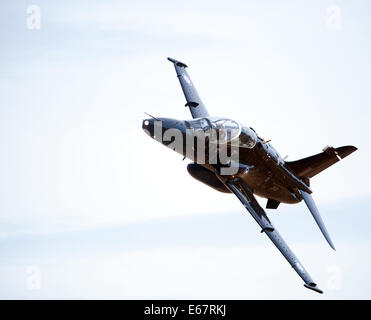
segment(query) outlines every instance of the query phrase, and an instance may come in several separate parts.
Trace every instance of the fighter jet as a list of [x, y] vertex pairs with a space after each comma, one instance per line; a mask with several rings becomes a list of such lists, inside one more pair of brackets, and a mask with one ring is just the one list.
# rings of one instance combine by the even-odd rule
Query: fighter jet
[[192, 116], [192, 120], [179, 120], [168, 118], [159, 118], [151, 116], [143, 121], [142, 128], [149, 136], [182, 155], [192, 161], [187, 167], [189, 174], [199, 181], [220, 192], [233, 194], [237, 197], [261, 228], [261, 232], [266, 234], [294, 269], [304, 282], [304, 286], [319, 293], [324, 293], [317, 285], [273, 225], [264, 210], [259, 204], [254, 195], [267, 199], [266, 209], [277, 209], [280, 203], [294, 204], [304, 201], [329, 245], [335, 250], [333, 243], [312, 197], [312, 191], [310, 185], [310, 179], [358, 149], [353, 146], [345, 146], [336, 148], [327, 146], [320, 153], [295, 161], [285, 161], [273, 147], [270, 142], [260, 137], [254, 129], [229, 118], [210, 116], [197, 91], [188, 73], [186, 64], [171, 58], [167, 58], [173, 64], [186, 100], [185, 106], [189, 108]]

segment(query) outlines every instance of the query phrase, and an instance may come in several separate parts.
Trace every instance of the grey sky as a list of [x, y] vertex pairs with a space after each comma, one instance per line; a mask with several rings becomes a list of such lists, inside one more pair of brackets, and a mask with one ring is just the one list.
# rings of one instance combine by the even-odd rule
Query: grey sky
[[[315, 260], [317, 246], [328, 250], [303, 204], [293, 207], [284, 205], [271, 215], [275, 224], [314, 278], [325, 281], [327, 265], [335, 264], [343, 268], [346, 275], [357, 274], [354, 280], [332, 294], [335, 298], [348, 297], [350, 287], [355, 297], [368, 298], [367, 281], [361, 283], [359, 264], [369, 265], [371, 258], [360, 249], [370, 246], [370, 238], [366, 234], [371, 221], [369, 215], [370, 108], [370, 36], [371, 26], [369, 1], [229, 1], [155, 1], [77, 1], [61, 3], [46, 1], [3, 1], [0, 5], [0, 177], [0, 236], [5, 253], [1, 259], [2, 278], [8, 280], [0, 292], [1, 297], [31, 297], [35, 294], [43, 297], [98, 296], [105, 282], [100, 282], [90, 290], [87, 282], [78, 283], [78, 271], [70, 270], [78, 294], [72, 294], [74, 285], [61, 287], [47, 267], [48, 256], [61, 249], [60, 266], [64, 260], [77, 263], [68, 253], [72, 240], [88, 239], [80, 253], [93, 250], [98, 245], [94, 238], [110, 234], [111, 227], [122, 231], [122, 237], [106, 237], [99, 255], [92, 255], [91, 260], [98, 261], [112, 248], [114, 262], [130, 268], [146, 259], [148, 250], [170, 250], [165, 255], [171, 262], [176, 252], [191, 260], [191, 252], [184, 253], [182, 247], [208, 248], [205, 261], [193, 269], [189, 276], [196, 276], [197, 271], [210, 269], [216, 249], [227, 255], [229, 249], [240, 254], [241, 262], [254, 261], [254, 272], [249, 273], [249, 288], [237, 288], [226, 284], [213, 291], [222, 299], [223, 293], [236, 290], [238, 298], [251, 297], [256, 288], [252, 279], [271, 272], [269, 298], [291, 297], [294, 291], [296, 297], [311, 298], [287, 264], [268, 241], [253, 240], [260, 235], [252, 219], [234, 197], [218, 193], [190, 178], [181, 157], [151, 140], [142, 132], [141, 123], [145, 111], [155, 115], [185, 119], [190, 117], [173, 68], [165, 57], [172, 56], [187, 63], [190, 75], [211, 115], [231, 117], [253, 127], [262, 136], [268, 139], [281, 154], [292, 160], [319, 152], [327, 144], [336, 146], [354, 144], [360, 150], [312, 180], [314, 197], [338, 249], [336, 253], [324, 251], [320, 261]], [[52, 287], [36, 293], [22, 290], [24, 267], [38, 262], [48, 275]], [[272, 267], [257, 263], [258, 259], [270, 259], [272, 253], [291, 282], [276, 292]], [[184, 282], [178, 291], [148, 289], [148, 297], [192, 297], [192, 291]], [[41, 30], [29, 30], [26, 26], [28, 4], [40, 5], [41, 12]], [[327, 7], [337, 5], [341, 11], [341, 30], [329, 29]], [[126, 243], [125, 249], [138, 254], [128, 266], [120, 259], [121, 241]], [[122, 276], [117, 267], [101, 266], [106, 273], [112, 268], [110, 284]], [[191, 233], [193, 225], [213, 225], [217, 227], [206, 232]], [[238, 236], [231, 241], [223, 231], [227, 221], [231, 233], [235, 224]], [[247, 257], [237, 248], [256, 245], [260, 248]], [[181, 241], [173, 243], [173, 230], [183, 224]], [[155, 249], [146, 246], [147, 242], [130, 233], [147, 234]], [[357, 264], [349, 266], [345, 253], [353, 250]], [[227, 264], [218, 269], [225, 279], [233, 272]], [[42, 257], [38, 254], [43, 242], [51, 240]], [[133, 291], [126, 292], [121, 297], [137, 297], [140, 293]], [[88, 262], [77, 265], [89, 276]], [[111, 296], [120, 297], [120, 288], [115, 287]], [[16, 246], [21, 255], [14, 257], [12, 246]], [[105, 298], [110, 296], [110, 285], [107, 285]], [[225, 241], [216, 241], [218, 232]], [[157, 243], [158, 229], [163, 230]], [[246, 226], [246, 240], [241, 226]], [[188, 229], [193, 240], [186, 238]], [[125, 284], [130, 289], [134, 282]], [[256, 296], [265, 297], [263, 291]]]

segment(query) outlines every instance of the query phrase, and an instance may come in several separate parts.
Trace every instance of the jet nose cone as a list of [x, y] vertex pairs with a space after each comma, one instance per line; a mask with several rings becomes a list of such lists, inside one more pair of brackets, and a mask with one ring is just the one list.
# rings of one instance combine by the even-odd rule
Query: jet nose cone
[[146, 134], [162, 143], [162, 140], [165, 134], [165, 141], [167, 138], [166, 137], [173, 136], [177, 132], [183, 135], [186, 131], [186, 127], [184, 121], [177, 120], [168, 118], [158, 118], [154, 119], [151, 118], [143, 120], [142, 127]]
[[145, 119], [142, 124], [142, 128], [145, 132], [147, 134], [152, 137], [153, 137], [154, 133], [154, 119]]

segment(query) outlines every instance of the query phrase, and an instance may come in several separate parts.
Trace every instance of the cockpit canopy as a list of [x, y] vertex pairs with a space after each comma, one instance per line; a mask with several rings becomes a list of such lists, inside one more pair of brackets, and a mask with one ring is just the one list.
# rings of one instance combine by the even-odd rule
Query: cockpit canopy
[[239, 138], [239, 147], [253, 148], [255, 146], [257, 139], [255, 132], [251, 129], [233, 120], [225, 118], [206, 117], [204, 118], [198, 118], [187, 121], [185, 121], [186, 126], [188, 130], [193, 130], [195, 135], [202, 133], [209, 136], [210, 142], [217, 142], [220, 144], [225, 144], [230, 142], [235, 139]]

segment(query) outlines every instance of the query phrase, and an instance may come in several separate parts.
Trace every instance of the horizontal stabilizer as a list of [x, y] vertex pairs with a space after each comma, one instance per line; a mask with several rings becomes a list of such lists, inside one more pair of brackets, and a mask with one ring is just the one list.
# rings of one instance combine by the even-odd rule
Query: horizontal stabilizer
[[311, 178], [347, 156], [357, 150], [357, 148], [353, 146], [344, 146], [338, 148], [328, 147], [324, 148], [323, 152], [306, 158], [294, 161], [287, 161], [286, 165], [296, 176], [301, 177]]
[[315, 220], [321, 231], [329, 244], [333, 250], [336, 250], [328, 232], [321, 217], [316, 205], [311, 195], [305, 192], [306, 191], [299, 190], [307, 206]]

